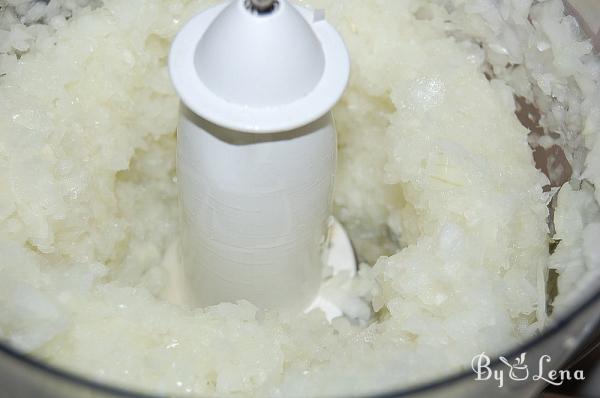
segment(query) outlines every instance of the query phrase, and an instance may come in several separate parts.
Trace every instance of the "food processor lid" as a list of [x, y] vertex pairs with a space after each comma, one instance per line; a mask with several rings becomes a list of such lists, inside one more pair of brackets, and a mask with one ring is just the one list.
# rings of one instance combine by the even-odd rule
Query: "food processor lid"
[[333, 27], [326, 22], [322, 11], [313, 11], [293, 5], [286, 0], [234, 0], [199, 14], [185, 25], [173, 42], [169, 60], [172, 81], [184, 104], [199, 116], [219, 126], [243, 132], [266, 133], [291, 130], [313, 122], [328, 112], [340, 98], [347, 84], [349, 73], [349, 57], [342, 39]]

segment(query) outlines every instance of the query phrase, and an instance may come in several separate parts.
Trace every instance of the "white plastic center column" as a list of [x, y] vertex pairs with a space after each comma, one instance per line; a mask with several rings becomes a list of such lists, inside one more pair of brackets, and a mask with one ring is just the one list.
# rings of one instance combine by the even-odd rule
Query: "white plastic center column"
[[322, 13], [297, 7], [284, 0], [235, 0], [204, 11], [186, 24], [173, 42], [169, 62], [171, 77], [182, 102], [178, 130], [177, 164], [182, 220], [182, 257], [190, 299], [195, 305], [202, 306], [245, 299], [262, 308], [297, 311], [307, 308], [315, 298], [320, 286], [322, 270], [321, 252], [327, 240], [336, 158], [336, 135], [330, 111], [340, 97], [347, 83], [349, 68], [348, 54], [340, 36], [324, 19]]

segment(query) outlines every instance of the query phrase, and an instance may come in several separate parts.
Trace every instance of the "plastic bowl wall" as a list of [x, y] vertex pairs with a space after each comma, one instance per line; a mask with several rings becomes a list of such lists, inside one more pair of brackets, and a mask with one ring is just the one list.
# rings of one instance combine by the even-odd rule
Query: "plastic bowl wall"
[[[0, 398], [98, 398], [119, 397], [142, 398], [159, 398], [95, 382], [65, 370], [50, 366], [34, 358], [24, 355], [4, 344], [0, 343]], [[541, 357], [548, 355], [551, 359], [551, 363], [544, 363], [545, 374], [552, 369], [560, 369], [587, 343], [596, 336], [600, 323], [600, 274], [596, 276], [581, 288], [579, 299], [570, 310], [556, 317], [544, 332], [503, 355], [511, 361], [522, 353], [527, 353], [525, 362], [529, 369], [538, 370]], [[499, 388], [496, 380], [481, 381], [475, 380], [475, 374], [470, 368], [465, 371], [410, 388], [375, 395], [372, 397], [430, 397], [459, 398], [532, 397], [539, 393], [547, 384], [544, 380], [533, 380], [531, 374], [528, 381], [514, 381], [506, 377], [504, 388]], [[586, 34], [590, 37], [597, 51], [600, 50], [600, 3], [596, 0], [565, 0], [568, 12], [577, 18]], [[506, 366], [497, 358], [492, 360], [490, 368], [507, 371]], [[394, 376], [393, 369], [390, 369], [390, 377]]]

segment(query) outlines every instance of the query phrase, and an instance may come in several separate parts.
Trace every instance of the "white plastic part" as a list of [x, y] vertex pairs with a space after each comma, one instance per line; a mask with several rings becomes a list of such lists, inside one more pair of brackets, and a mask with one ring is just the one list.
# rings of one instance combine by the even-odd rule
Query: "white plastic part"
[[336, 135], [330, 110], [343, 93], [349, 74], [348, 54], [340, 36], [324, 19], [322, 13], [310, 11], [280, 0], [272, 11], [267, 13], [251, 12], [244, 0], [235, 0], [207, 10], [186, 24], [173, 42], [169, 62], [171, 77], [182, 102], [178, 131], [178, 178], [182, 219], [182, 254], [185, 277], [193, 304], [203, 306], [245, 299], [260, 307], [289, 311], [303, 311], [316, 299], [322, 277], [321, 251], [326, 247], [336, 159]]
[[[357, 270], [356, 258], [352, 244], [346, 232], [340, 223], [332, 216], [329, 228], [329, 242], [326, 248], [323, 252], [323, 263], [327, 266], [330, 273], [329, 277], [334, 277], [339, 274], [344, 273], [350, 278], [355, 277]], [[319, 294], [313, 302], [304, 312], [307, 313], [318, 309], [324, 312], [326, 319], [331, 322], [334, 319], [344, 315], [343, 305], [339, 305], [337, 298], [340, 294], [339, 289], [323, 289], [323, 285]], [[331, 290], [335, 291], [332, 296]]]
[[195, 65], [201, 81], [218, 97], [232, 103], [254, 107], [261, 107], [285, 105], [300, 99], [310, 93], [315, 87], [323, 74], [325, 62], [323, 50], [315, 33], [297, 9], [286, 2], [282, 2], [277, 10], [268, 16], [258, 16], [248, 11], [243, 2], [233, 2], [220, 13], [207, 28], [198, 44], [195, 54]]
[[213, 123], [233, 130], [258, 133], [270, 133], [291, 130], [313, 122], [330, 111], [342, 95], [347, 83], [349, 74], [349, 58], [345, 45], [337, 32], [324, 18], [322, 13], [294, 6], [286, 0], [280, 0], [278, 8], [268, 15], [254, 15], [245, 8], [243, 0], [235, 0], [214, 7], [194, 17], [183, 27], [172, 44], [169, 65], [172, 81], [183, 103], [195, 114]]
[[[323, 262], [326, 266], [324, 281], [318, 296], [314, 300], [312, 304], [304, 310], [305, 314], [314, 310], [322, 311], [328, 321], [344, 315], [362, 321], [367, 321], [371, 314], [358, 316], [347, 309], [360, 298], [350, 295], [350, 299], [344, 295], [348, 296], [342, 286], [329, 286], [328, 282], [337, 275], [344, 273], [350, 278], [355, 277], [357, 270], [356, 257], [349, 237], [343, 227], [335, 218], [331, 218], [329, 228], [329, 242], [323, 253]], [[179, 258], [180, 250], [176, 241], [167, 250], [162, 261], [162, 267], [168, 272], [168, 280], [163, 293], [164, 298], [172, 303], [180, 305], [188, 305], [193, 304], [191, 286], [187, 281], [185, 268]], [[364, 301], [364, 307], [369, 305]]]
[[244, 133], [219, 127], [198, 117], [185, 108], [181, 113], [178, 131], [178, 179], [183, 232], [182, 251], [187, 277], [192, 285], [195, 304], [202, 306], [245, 299], [260, 307], [300, 311], [317, 295], [321, 279], [321, 250], [326, 242], [327, 222], [329, 216], [335, 165], [336, 141], [332, 121], [329, 114], [308, 125], [292, 131], [270, 135]]

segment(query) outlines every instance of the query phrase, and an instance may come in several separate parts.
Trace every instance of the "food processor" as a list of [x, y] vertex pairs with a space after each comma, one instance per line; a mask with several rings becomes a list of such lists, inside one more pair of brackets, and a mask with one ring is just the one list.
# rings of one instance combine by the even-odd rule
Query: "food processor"
[[[248, 0], [215, 7], [191, 21], [174, 42], [170, 60], [174, 85], [182, 100], [179, 127], [180, 140], [178, 144], [179, 182], [184, 188], [180, 198], [184, 222], [183, 252], [185, 280], [189, 282], [189, 291], [173, 301], [191, 301], [203, 305], [250, 297], [266, 308], [300, 310], [317, 306], [327, 311], [329, 307], [317, 295], [321, 269], [304, 269], [297, 260], [299, 252], [320, 257], [332, 234], [344, 237], [341, 227], [328, 216], [335, 155], [335, 128], [329, 112], [341, 95], [347, 80], [349, 65], [343, 44], [328, 27], [322, 14], [296, 11], [288, 1]], [[537, 370], [542, 362], [546, 373], [553, 369], [561, 369], [579, 354], [581, 349], [598, 337], [600, 321], [600, 274], [594, 274], [589, 280], [581, 281], [577, 297], [566, 310], [553, 317], [541, 333], [485, 364], [490, 371], [506, 369], [504, 360]], [[96, 382], [23, 354], [0, 342], [0, 397], [38, 397], [42, 398], [75, 397], [159, 397]], [[547, 381], [543, 379], [513, 380], [507, 376], [501, 389], [496, 379], [476, 380], [476, 373], [470, 367], [463, 371], [411, 387], [372, 395], [378, 397], [533, 397], [545, 388]], [[294, 51], [276, 60], [258, 56], [256, 63], [249, 59], [252, 55], [247, 43], [259, 43], [276, 48], [277, 42], [272, 35], [260, 33], [254, 24], [275, 7], [289, 7], [285, 26], [296, 23], [298, 34], [312, 34], [321, 29], [315, 40], [330, 43], [322, 55], [306, 48], [301, 57], [307, 64], [293, 75], [309, 77], [295, 79], [295, 87], [281, 92], [282, 85], [277, 83], [277, 72], [302, 63], [292, 57], [299, 55]], [[249, 248], [265, 244], [254, 227], [265, 222], [254, 218], [257, 210], [275, 208], [287, 190], [300, 201], [287, 201], [289, 207], [275, 214], [271, 231], [266, 231], [262, 238], [282, 237], [281, 220], [287, 210], [299, 218], [290, 220], [286, 232], [295, 237], [303, 236], [307, 239], [282, 240], [280, 261], [266, 262], [259, 252], [248, 252]], [[567, 3], [567, 8], [600, 50], [600, 2], [573, 0]], [[231, 45], [223, 46], [210, 42], [223, 37], [218, 25], [211, 33], [209, 20], [220, 18], [223, 25], [247, 30], [243, 35], [248, 42], [235, 51], [230, 51]], [[223, 74], [253, 81], [266, 80], [259, 86], [268, 88], [257, 100], [253, 93], [238, 93], [214, 75]], [[236, 209], [248, 216], [241, 225], [231, 225], [226, 218], [214, 223], [229, 225], [229, 231], [217, 231], [195, 219], [225, 216], [218, 206]], [[202, 258], [206, 252], [221, 260], [225, 256], [218, 238], [230, 237], [236, 231], [236, 254], [227, 260], [225, 269], [208, 269], [212, 258]], [[224, 57], [224, 62], [240, 69], [226, 72], [217, 65], [197, 65], [195, 49], [212, 54], [212, 60]], [[243, 160], [256, 155], [270, 167], [261, 169], [227, 169], [232, 159]], [[259, 282], [272, 273], [281, 289], [268, 296]], [[203, 169], [218, 174], [231, 184], [227, 189], [212, 183], [210, 175], [198, 175]], [[316, 95], [300, 109], [286, 109], [292, 101], [314, 91]], [[248, 115], [248, 103], [256, 100], [268, 109], [264, 115]], [[255, 14], [245, 27], [236, 7], [250, 7]], [[259, 153], [245, 153], [241, 144], [249, 140], [261, 144]], [[239, 265], [249, 257], [253, 263], [252, 274], [244, 272]], [[298, 179], [282, 186], [275, 171]], [[190, 77], [177, 81], [184, 73], [193, 74], [193, 80], [208, 82], [206, 86], [190, 84]], [[352, 270], [356, 266], [346, 255], [339, 270]], [[314, 190], [304, 190], [300, 196], [292, 188], [303, 183]], [[234, 196], [232, 192], [253, 190], [254, 197]], [[200, 284], [208, 278], [215, 289], [205, 296], [207, 289]], [[292, 156], [298, 156], [298, 162], [289, 170], [284, 169]], [[209, 197], [215, 202], [198, 204], [198, 197]], [[299, 221], [306, 231], [289, 231]], [[313, 32], [306, 30], [305, 23], [319, 25]], [[284, 262], [292, 265], [283, 272], [277, 265]], [[197, 152], [202, 152], [204, 164], [197, 163]], [[242, 203], [252, 203], [253, 208], [243, 208]], [[246, 55], [236, 61], [230, 57]], [[207, 213], [194, 214], [196, 208]], [[348, 253], [349, 245], [340, 250]]]

